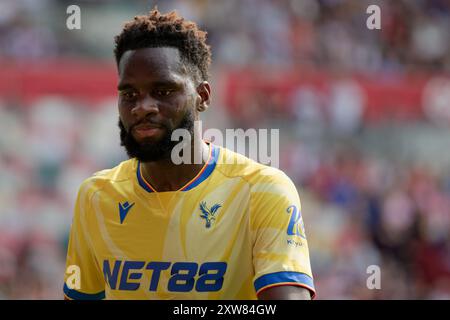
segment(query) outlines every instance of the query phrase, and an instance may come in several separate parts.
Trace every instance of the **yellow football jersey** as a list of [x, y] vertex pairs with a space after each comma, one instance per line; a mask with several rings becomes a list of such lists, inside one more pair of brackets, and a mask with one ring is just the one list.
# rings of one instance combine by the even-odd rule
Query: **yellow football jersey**
[[310, 290], [312, 297], [315, 292], [299, 197], [294, 184], [282, 171], [261, 164], [227, 149], [209, 143], [210, 150], [209, 159], [197, 176], [181, 189], [173, 192], [158, 192], [142, 177], [140, 161], [133, 159], [124, 161], [115, 168], [101, 171], [84, 181], [80, 188], [75, 207], [67, 254], [67, 267], [76, 266], [79, 271], [78, 282], [72, 282], [71, 274], [65, 274], [64, 293], [66, 298], [75, 299], [256, 299], [259, 292], [270, 287], [282, 285], [302, 286]]

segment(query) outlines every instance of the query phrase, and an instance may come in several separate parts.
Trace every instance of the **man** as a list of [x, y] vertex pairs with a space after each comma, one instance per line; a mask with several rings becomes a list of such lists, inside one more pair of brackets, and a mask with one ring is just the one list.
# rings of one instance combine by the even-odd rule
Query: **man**
[[[194, 133], [194, 121], [209, 107], [211, 88], [207, 81], [211, 53], [206, 41], [206, 33], [198, 29], [195, 23], [186, 21], [174, 12], [166, 14], [153, 10], [148, 15], [135, 17], [115, 39], [115, 54], [119, 77], [119, 122], [121, 142], [130, 158], [112, 169], [104, 170], [85, 180], [80, 188], [75, 208], [67, 256], [67, 267], [75, 266], [79, 273], [78, 282], [66, 273], [64, 291], [66, 299], [309, 299], [315, 294], [298, 193], [290, 179], [277, 169], [259, 164], [245, 157], [201, 139], [201, 132]], [[175, 129], [184, 129], [190, 134], [189, 147], [192, 159], [201, 159], [196, 163], [173, 164], [172, 153], [177, 143], [170, 138]]]

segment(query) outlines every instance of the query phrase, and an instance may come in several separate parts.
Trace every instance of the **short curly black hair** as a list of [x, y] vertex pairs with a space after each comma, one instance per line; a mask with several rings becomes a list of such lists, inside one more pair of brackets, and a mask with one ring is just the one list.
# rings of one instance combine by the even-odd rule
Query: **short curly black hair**
[[134, 16], [134, 20], [130, 21], [125, 24], [121, 33], [115, 37], [115, 47], [114, 51], [117, 67], [124, 52], [128, 50], [133, 50], [151, 47], [174, 47], [178, 49], [182, 60], [193, 74], [194, 79], [204, 81], [208, 80], [209, 74], [209, 66], [211, 62], [211, 51], [210, 46], [206, 44], [206, 38], [207, 32], [200, 30], [196, 23], [186, 20], [175, 11], [164, 14], [160, 13], [157, 8], [153, 8], [147, 15]]

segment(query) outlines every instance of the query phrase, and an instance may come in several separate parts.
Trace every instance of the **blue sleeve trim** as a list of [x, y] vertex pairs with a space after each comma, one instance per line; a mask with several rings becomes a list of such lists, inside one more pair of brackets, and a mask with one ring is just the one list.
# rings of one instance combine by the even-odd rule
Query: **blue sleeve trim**
[[278, 284], [284, 284], [288, 285], [290, 283], [296, 284], [295, 283], [307, 286], [311, 290], [315, 291], [313, 280], [311, 277], [304, 273], [299, 272], [286, 271], [278, 272], [263, 275], [254, 281], [255, 292], [257, 292], [265, 287]]
[[105, 291], [100, 292], [95, 294], [88, 294], [77, 291], [73, 289], [69, 289], [69, 288], [65, 282], [63, 290], [65, 295], [69, 298], [75, 300], [100, 300], [105, 299]]

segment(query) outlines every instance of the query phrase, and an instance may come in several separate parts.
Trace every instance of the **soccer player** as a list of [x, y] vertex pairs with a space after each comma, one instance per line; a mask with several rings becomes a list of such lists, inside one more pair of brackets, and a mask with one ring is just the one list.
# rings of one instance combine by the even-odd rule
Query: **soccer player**
[[[111, 169], [100, 171], [84, 181], [80, 187], [75, 207], [67, 255], [67, 268], [75, 273], [65, 275], [64, 294], [67, 299], [310, 299], [315, 293], [299, 197], [294, 184], [281, 170], [260, 164], [232, 151], [201, 139], [201, 132], [195, 133], [194, 121], [199, 120], [199, 113], [208, 109], [212, 90], [207, 81], [211, 55], [210, 48], [206, 43], [206, 32], [199, 30], [196, 24], [185, 20], [175, 12], [164, 14], [155, 9], [147, 15], [136, 17], [125, 25], [121, 33], [115, 39], [115, 55], [118, 71], [118, 100], [120, 139], [130, 159]], [[172, 151], [178, 142], [170, 139], [174, 129], [184, 129], [192, 135], [189, 146], [193, 158], [201, 159], [196, 163], [175, 164], [171, 157]], [[78, 269], [78, 278], [72, 278]]]

